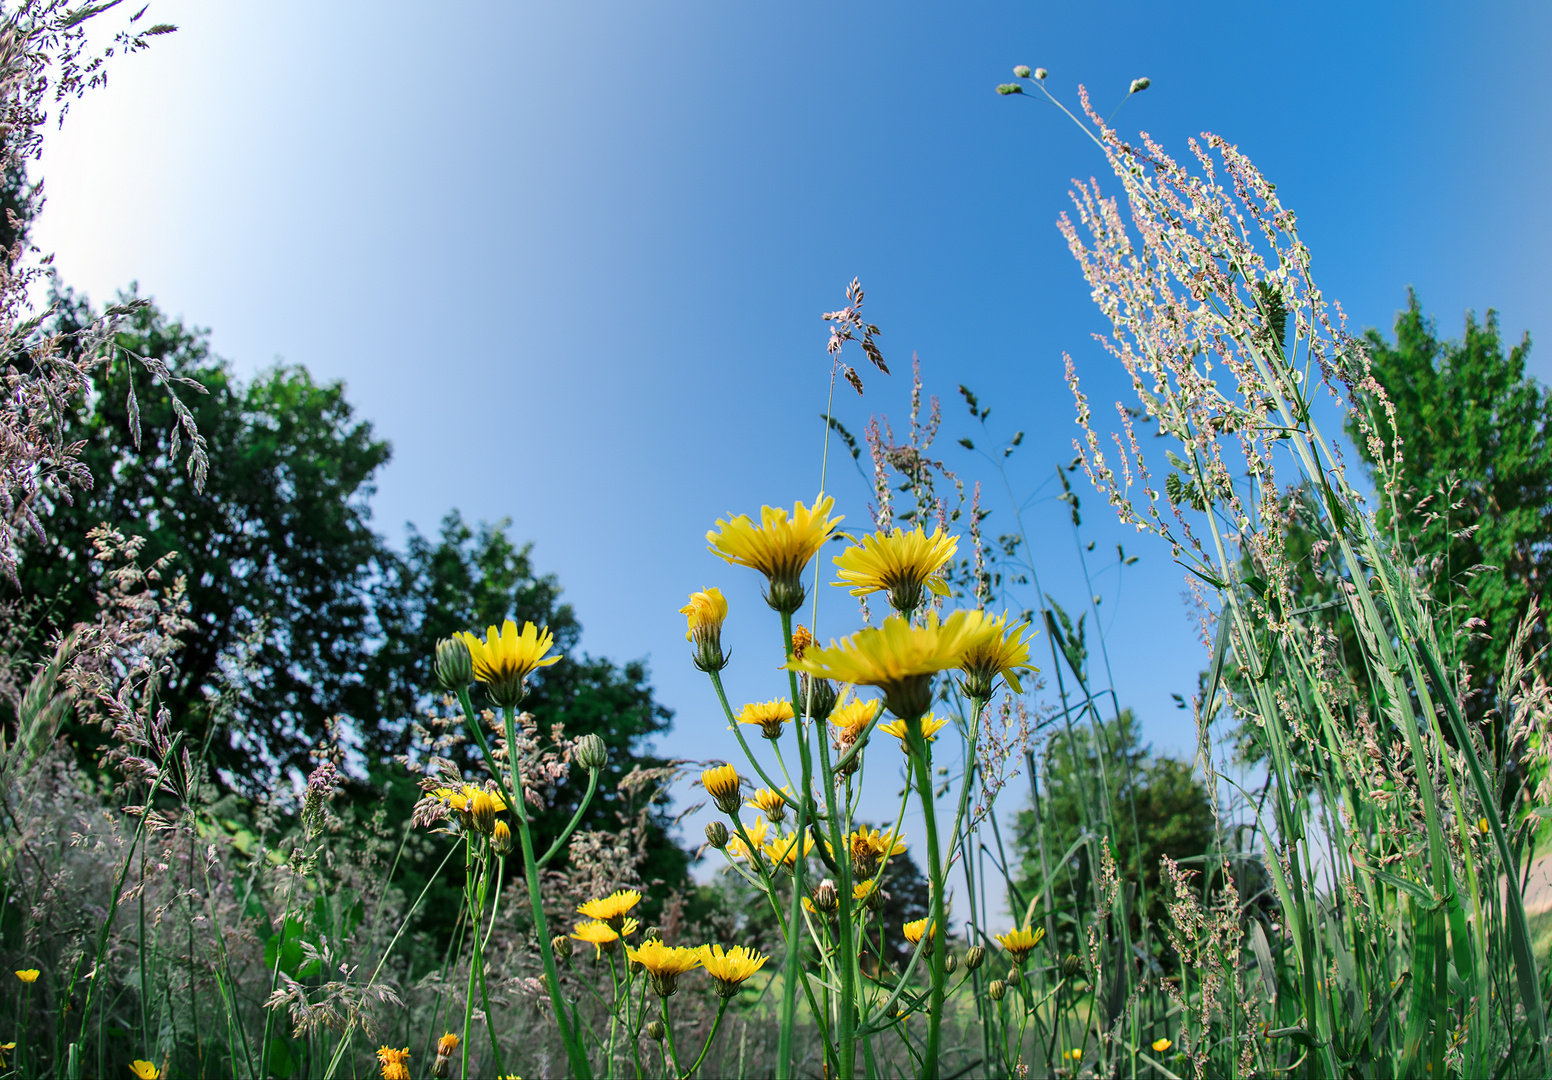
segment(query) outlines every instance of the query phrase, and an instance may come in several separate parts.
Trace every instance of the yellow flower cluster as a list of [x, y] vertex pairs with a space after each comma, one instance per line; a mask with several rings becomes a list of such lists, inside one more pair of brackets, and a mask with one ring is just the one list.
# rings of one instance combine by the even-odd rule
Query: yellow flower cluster
[[382, 1080], [412, 1080], [406, 1063], [410, 1055], [410, 1048], [397, 1049], [384, 1045], [375, 1052], [380, 1065]]

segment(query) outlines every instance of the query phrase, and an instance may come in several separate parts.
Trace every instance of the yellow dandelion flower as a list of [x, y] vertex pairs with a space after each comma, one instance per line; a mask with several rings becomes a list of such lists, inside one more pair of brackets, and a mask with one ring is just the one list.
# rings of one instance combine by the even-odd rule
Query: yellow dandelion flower
[[1155, 1053], [1166, 1053], [1173, 1045], [1172, 1040], [1165, 1038], [1161, 1038], [1152, 1042], [1151, 1047]]
[[638, 947], [627, 947], [627, 954], [630, 960], [643, 966], [651, 979], [654, 991], [661, 997], [666, 998], [676, 992], [678, 977], [702, 964], [702, 955], [699, 949], [676, 946], [667, 946], [657, 939], [650, 939]]
[[929, 538], [918, 524], [910, 533], [897, 527], [889, 534], [881, 531], [865, 537], [832, 560], [839, 568], [840, 581], [833, 583], [838, 587], [850, 587], [851, 595], [860, 597], [879, 591], [887, 592], [890, 605], [900, 612], [909, 613], [921, 606], [924, 586], [939, 596], [948, 596], [950, 591], [940, 574], [941, 569], [951, 561], [957, 549], [957, 538], [944, 534], [940, 525]]
[[801, 657], [806, 649], [813, 644], [814, 639], [807, 627], [800, 624], [795, 627], [791, 637], [792, 652], [795, 657]]
[[635, 890], [618, 890], [604, 898], [590, 900], [579, 906], [578, 912], [588, 918], [606, 923], [614, 929], [619, 930], [627, 913], [637, 905], [642, 898], [642, 894]]
[[876, 910], [882, 903], [883, 895], [880, 885], [874, 877], [853, 884], [853, 901], [859, 905], [863, 905], [870, 910]]
[[511, 850], [513, 842], [510, 828], [506, 822], [498, 819], [495, 823], [491, 839], [492, 847], [498, 856], [503, 856]]
[[963, 686], [967, 696], [983, 700], [990, 699], [996, 677], [1001, 676], [1016, 694], [1024, 691], [1017, 672], [1036, 670], [1030, 662], [1029, 622], [1022, 622], [1009, 626], [1010, 616], [1005, 614], [988, 620], [985, 625], [991, 633], [971, 646], [963, 655], [960, 666], [966, 675]]
[[31, 984], [36, 982], [41, 973], [39, 969], [24, 969], [15, 971], [16, 977], [25, 984]]
[[382, 1080], [409, 1080], [410, 1075], [406, 1063], [410, 1055], [410, 1051], [407, 1047], [401, 1050], [387, 1046], [382, 1046], [375, 1052], [380, 1064]]
[[449, 1057], [456, 1051], [460, 1041], [459, 1036], [448, 1031], [438, 1041], [436, 1050], [439, 1057]]
[[779, 738], [783, 730], [782, 725], [795, 717], [792, 701], [778, 698], [767, 702], [746, 704], [737, 717], [737, 723], [760, 726], [763, 737], [773, 740]]
[[1046, 935], [1043, 927], [1031, 930], [1027, 927], [1013, 929], [1002, 935], [996, 935], [996, 939], [1011, 956], [1015, 964], [1021, 964]]
[[892, 830], [885, 832], [864, 827], [847, 836], [847, 845], [854, 875], [860, 879], [871, 878], [877, 873], [882, 859], [887, 856], [899, 855], [907, 851], [902, 836], [897, 837]]
[[913, 945], [917, 944], [925, 934], [931, 941], [935, 931], [935, 927], [929, 928], [929, 919], [925, 918], [903, 924], [902, 929], [903, 935], [908, 942]]
[[726, 764], [721, 766], [704, 770], [701, 777], [703, 786], [721, 811], [730, 815], [736, 813], [740, 806], [740, 790], [741, 782], [734, 765]]
[[576, 924], [569, 936], [574, 940], [594, 944], [598, 953], [614, 952], [622, 935], [604, 922], [593, 920]]
[[520, 633], [514, 620], [507, 619], [499, 630], [493, 625], [488, 627], [486, 641], [481, 641], [474, 633], [462, 632], [459, 636], [469, 648], [476, 679], [485, 685], [493, 701], [502, 708], [515, 707], [526, 693], [524, 681], [535, 669], [558, 663], [560, 656], [545, 656], [553, 646], [554, 638], [547, 628], [540, 628], [527, 621]]
[[728, 612], [728, 602], [717, 588], [713, 587], [690, 594], [688, 603], [678, 611], [687, 617], [686, 639], [696, 645], [695, 664], [702, 671], [719, 671], [726, 666], [727, 660], [723, 653], [720, 638], [721, 629]]
[[811, 510], [799, 500], [790, 515], [782, 508], [762, 507], [760, 524], [756, 525], [747, 515], [730, 515], [726, 521], [718, 519], [717, 528], [706, 533], [709, 550], [729, 563], [754, 568], [765, 575], [768, 582], [767, 603], [777, 611], [789, 613], [797, 610], [803, 602], [804, 590], [800, 577], [804, 567], [830, 537], [842, 518], [828, 518], [834, 499], [821, 495]]
[[[879, 726], [878, 730], [883, 733], [893, 735], [899, 739], [902, 750], [908, 750], [909, 746], [907, 737], [909, 726], [906, 720], [895, 720]], [[947, 725], [948, 721], [933, 714], [928, 714], [920, 721], [924, 740], [935, 741], [937, 733]]]
[[[765, 854], [773, 864], [789, 870], [793, 869], [798, 856], [799, 846], [797, 834], [782, 835], [778, 834], [764, 845]], [[802, 835], [801, 853], [805, 858], [813, 851], [814, 841], [809, 833], [805, 831]]]
[[849, 746], [855, 742], [870, 723], [879, 715], [883, 703], [879, 700], [850, 699], [836, 706], [829, 717], [829, 721], [834, 731], [834, 741], [837, 746]]
[[787, 668], [845, 683], [880, 687], [887, 706], [897, 717], [914, 719], [925, 713], [932, 703], [931, 678], [939, 671], [958, 667], [965, 653], [994, 631], [987, 631], [981, 611], [957, 611], [941, 622], [936, 612], [929, 612], [924, 626], [913, 626], [902, 615], [889, 616], [880, 627], [865, 629], [838, 643], [833, 641], [829, 647], [807, 649], [803, 658], [789, 661]]
[[160, 1072], [157, 1066], [148, 1061], [136, 1059], [130, 1063], [128, 1067], [133, 1076], [141, 1080], [158, 1080]]
[[737, 946], [725, 951], [720, 944], [703, 945], [700, 951], [702, 964], [716, 984], [716, 991], [719, 997], [730, 998], [738, 993], [743, 983], [764, 966], [769, 958], [747, 947]]
[[1080, 1048], [1074, 1048], [1063, 1052], [1063, 1056], [1064, 1060], [1076, 1062], [1081, 1061], [1084, 1051]]
[[[745, 805], [764, 814], [772, 824], [780, 824], [786, 815], [787, 801], [783, 793], [770, 788], [759, 788]], [[784, 787], [783, 791], [790, 795], [790, 790]]]
[[[756, 851], [763, 849], [768, 831], [767, 821], [763, 818], [755, 818], [753, 822], [745, 825], [745, 830]], [[740, 837], [735, 836], [729, 840], [728, 849], [730, 855], [740, 858], [748, 858], [750, 853]]]

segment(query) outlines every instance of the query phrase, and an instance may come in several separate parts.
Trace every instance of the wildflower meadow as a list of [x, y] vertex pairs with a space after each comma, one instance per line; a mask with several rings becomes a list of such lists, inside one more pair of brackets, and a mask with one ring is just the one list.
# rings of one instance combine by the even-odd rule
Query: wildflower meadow
[[[1043, 592], [1024, 507], [1001, 468], [1025, 440], [989, 422], [1001, 388], [957, 388], [988, 464], [979, 476], [945, 464], [930, 366], [902, 372], [855, 279], [800, 379], [826, 426], [779, 452], [811, 456], [812, 494], [792, 503], [750, 487], [723, 517], [691, 523], [707, 549], [672, 621], [702, 698], [701, 759], [658, 758], [644, 740], [668, 724], [642, 670], [580, 655], [576, 615], [503, 526], [472, 528], [456, 515], [400, 553], [374, 548], [347, 496], [385, 457], [339, 395], [292, 368], [243, 385], [206, 355], [200, 338], [132, 292], [99, 311], [53, 282], [26, 231], [43, 204], [25, 171], [60, 114], [174, 29], [118, 5], [21, 0], [0, 25], [0, 142], [9, 228], [0, 291], [6, 398], [0, 417], [0, 573], [11, 585], [0, 618], [0, 954], [0, 1078], [689, 1077], [1524, 1078], [1552, 1075], [1546, 928], [1523, 901], [1552, 808], [1552, 700], [1541, 602], [1549, 498], [1545, 394], [1476, 322], [1464, 347], [1432, 341], [1427, 382], [1401, 362], [1426, 327], [1414, 306], [1396, 341], [1350, 332], [1275, 184], [1225, 135], [1167, 147], [1021, 65], [996, 102], [1080, 133], [1088, 158], [1058, 228], [1093, 303], [1097, 341], [1074, 341], [1064, 365], [1075, 423], [1054, 524], [1083, 544], [1080, 505], [1102, 503], [1151, 555], [1178, 564], [1201, 646], [1192, 758], [1152, 755], [1113, 689], [1103, 629]], [[876, 416], [859, 440], [835, 407], [884, 379], [912, 380], [909, 419]], [[1522, 454], [1482, 448], [1470, 409], [1501, 382], [1500, 439], [1538, 433]], [[1472, 367], [1478, 399], [1416, 419], [1450, 364]], [[868, 519], [838, 511], [834, 489], [854, 464], [869, 484]], [[1475, 463], [1516, 472], [1522, 518]], [[1090, 400], [1100, 370], [1132, 386], [1125, 402]], [[852, 621], [826, 626], [818, 600], [841, 594]], [[750, 701], [729, 692], [729, 672], [763, 681]], [[361, 572], [349, 579], [329, 561], [353, 544]], [[757, 583], [764, 605], [730, 602], [741, 582]], [[355, 722], [370, 695], [384, 722]], [[702, 815], [686, 839], [685, 792]]]

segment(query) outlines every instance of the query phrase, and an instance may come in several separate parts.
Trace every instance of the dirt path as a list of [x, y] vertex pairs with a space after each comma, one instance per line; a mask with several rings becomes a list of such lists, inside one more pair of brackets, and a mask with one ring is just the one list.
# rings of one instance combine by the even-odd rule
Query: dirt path
[[1540, 858], [1533, 864], [1524, 896], [1525, 909], [1528, 916], [1535, 915], [1552, 910], [1552, 854]]

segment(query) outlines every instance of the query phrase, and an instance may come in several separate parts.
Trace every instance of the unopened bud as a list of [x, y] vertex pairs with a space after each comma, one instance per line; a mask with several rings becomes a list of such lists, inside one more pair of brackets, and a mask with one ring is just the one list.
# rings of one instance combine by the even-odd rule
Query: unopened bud
[[459, 637], [438, 640], [435, 651], [435, 668], [438, 679], [444, 689], [456, 692], [465, 688], [473, 681], [473, 670], [472, 659], [467, 644]]
[[648, 926], [643, 934], [644, 940], [662, 940], [662, 933], [660, 928], [656, 926]]
[[1021, 85], [1016, 83], [998, 85], [996, 89], [999, 94], [1004, 95], [1015, 95], [1024, 93]]
[[1079, 957], [1075, 954], [1070, 953], [1062, 960], [1062, 974], [1064, 978], [1072, 978], [1078, 975], [1082, 970], [1082, 963]]
[[487, 836], [492, 834], [495, 825], [497, 802], [486, 790], [475, 793], [470, 803], [470, 814], [476, 829]]
[[984, 961], [986, 954], [985, 948], [981, 946], [973, 946], [967, 952], [965, 962], [967, 971], [973, 972], [979, 968]]
[[816, 888], [813, 895], [814, 904], [817, 909], [827, 914], [838, 910], [839, 896], [835, 883], [829, 879], [824, 879]]
[[1010, 967], [1006, 980], [1009, 985], [1017, 986], [1022, 982], [1022, 973], [1019, 967], [1015, 965]]
[[655, 1041], [662, 1041], [666, 1034], [666, 1029], [662, 1022], [658, 1020], [653, 1020], [646, 1025], [645, 1032], [646, 1036]]
[[444, 1080], [450, 1075], [451, 1058], [447, 1056], [437, 1056], [433, 1064], [432, 1071], [433, 1076], [439, 1080]]
[[946, 973], [951, 974], [956, 970], [958, 962], [956, 954], [950, 951], [946, 955], [944, 959], [944, 968]]
[[816, 721], [822, 722], [829, 717], [835, 706], [837, 699], [837, 694], [833, 684], [829, 680], [811, 676], [806, 673], [799, 673], [799, 691], [796, 704], [799, 711]]
[[721, 850], [725, 849], [729, 841], [729, 831], [724, 823], [719, 820], [714, 820], [705, 826], [705, 834], [708, 842], [714, 849]]
[[1021, 78], [1029, 78], [1031, 75], [1031, 69], [1026, 65], [1019, 65], [1014, 67], [1013, 72], [1016, 77]]
[[551, 942], [552, 951], [556, 959], [562, 961], [569, 959], [573, 952], [574, 947], [571, 937], [564, 935], [555, 935]]
[[1033, 77], [1038, 80], [1044, 80], [1048, 74], [1047, 70], [1043, 68], [1036, 68], [1033, 73]]
[[1148, 89], [1151, 85], [1151, 80], [1147, 77], [1140, 77], [1132, 81], [1130, 85], [1129, 93], [1136, 93]]
[[988, 987], [988, 994], [992, 1001], [1001, 1001], [1004, 997], [1006, 993], [1006, 984], [1000, 980], [993, 980]]
[[498, 856], [503, 856], [511, 851], [513, 844], [510, 828], [505, 821], [497, 820], [494, 825], [492, 836], [492, 847]]
[[573, 757], [577, 764], [591, 772], [600, 771], [608, 763], [608, 749], [602, 738], [596, 734], [588, 734], [581, 737], [574, 746]]

